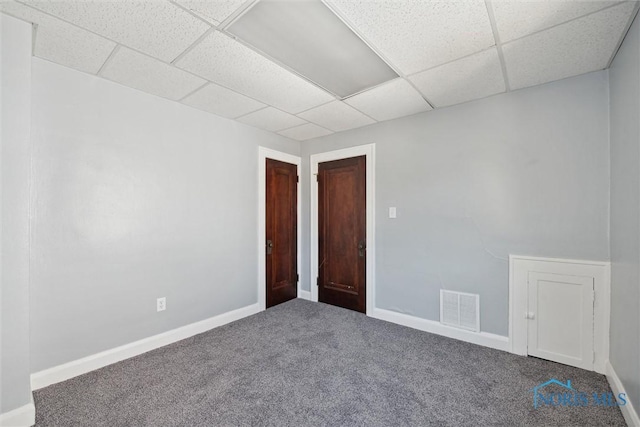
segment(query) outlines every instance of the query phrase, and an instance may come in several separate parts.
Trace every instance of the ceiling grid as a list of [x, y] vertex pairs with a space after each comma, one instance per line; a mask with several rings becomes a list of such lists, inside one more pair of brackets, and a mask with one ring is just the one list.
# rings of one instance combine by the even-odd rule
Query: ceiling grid
[[121, 46], [122, 45], [116, 44], [112, 51], [106, 59], [96, 74], [96, 75], [101, 76], [105, 68], [112, 59], [117, 52]]
[[502, 71], [504, 80], [505, 88], [507, 92], [511, 90], [503, 52], [502, 48], [501, 39], [497, 27], [495, 20], [495, 17], [491, 0], [485, 0], [486, 7], [490, 22], [493, 34]]
[[[638, 9], [637, 1], [609, 1], [546, 0], [537, 2], [474, 0], [450, 2], [439, 0], [323, 0], [305, 0], [317, 8], [323, 4], [376, 55], [399, 76], [344, 95], [331, 94], [312, 78], [239, 38], [228, 35], [229, 27], [239, 24], [259, 2], [260, 10], [266, 10], [279, 0], [152, 0], [107, 2], [88, 0], [0, 0], [0, 11], [34, 24], [34, 55], [38, 57], [218, 115], [301, 141], [376, 123], [607, 68], [615, 55]], [[330, 62], [325, 69], [314, 70], [334, 78]]]

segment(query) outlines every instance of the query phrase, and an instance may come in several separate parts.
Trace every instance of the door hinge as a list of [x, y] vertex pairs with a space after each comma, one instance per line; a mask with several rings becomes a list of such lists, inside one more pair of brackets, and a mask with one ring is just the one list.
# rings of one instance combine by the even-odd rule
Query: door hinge
[[296, 182], [299, 183], [299, 176], [296, 177]]
[[296, 282], [299, 282], [299, 274], [296, 274]]
[[316, 286], [319, 286], [319, 277], [317, 277], [316, 284]]

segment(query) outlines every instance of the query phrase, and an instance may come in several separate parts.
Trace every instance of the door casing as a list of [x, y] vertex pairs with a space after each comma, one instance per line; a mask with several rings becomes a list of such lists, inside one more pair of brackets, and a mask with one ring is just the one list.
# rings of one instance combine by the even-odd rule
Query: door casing
[[375, 144], [368, 144], [349, 148], [310, 155], [310, 211], [311, 217], [310, 264], [310, 273], [311, 301], [318, 302], [318, 289], [316, 284], [318, 275], [318, 187], [316, 178], [318, 171], [318, 163], [360, 156], [366, 156], [366, 240], [367, 244], [366, 257], [366, 314], [372, 315], [375, 304], [375, 251], [376, 247], [375, 240]]
[[[258, 279], [257, 290], [259, 309], [266, 310], [266, 252], [265, 254], [266, 234], [266, 159], [268, 158], [289, 163], [296, 165], [298, 177], [301, 177], [301, 159], [300, 157], [259, 146], [258, 151], [258, 240], [257, 248], [258, 254]], [[299, 279], [297, 285], [298, 298], [305, 294], [303, 293], [300, 286], [303, 279], [303, 272], [301, 268], [302, 262], [301, 254], [302, 242], [301, 234], [302, 230], [301, 221], [302, 216], [301, 211], [301, 186], [299, 181], [297, 188], [297, 262]]]

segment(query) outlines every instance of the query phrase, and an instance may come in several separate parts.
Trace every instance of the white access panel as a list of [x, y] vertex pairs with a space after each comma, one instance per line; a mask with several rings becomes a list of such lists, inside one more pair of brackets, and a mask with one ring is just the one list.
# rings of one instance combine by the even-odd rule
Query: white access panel
[[534, 272], [529, 272], [528, 279], [528, 311], [526, 315], [528, 322], [528, 340], [527, 351], [529, 355], [593, 371], [594, 355], [594, 277], [575, 276]]

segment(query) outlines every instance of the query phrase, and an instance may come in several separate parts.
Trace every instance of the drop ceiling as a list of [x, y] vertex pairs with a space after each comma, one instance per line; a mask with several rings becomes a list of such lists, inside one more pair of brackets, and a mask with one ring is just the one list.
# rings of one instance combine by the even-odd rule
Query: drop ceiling
[[[0, 11], [35, 25], [34, 55], [38, 57], [230, 119], [301, 141], [447, 106], [608, 68], [639, 7], [637, 1], [605, 1], [547, 0], [527, 1], [337, 0], [286, 0], [282, 2], [271, 0], [118, 0], [106, 1], [76, 0], [0, 0]], [[287, 35], [281, 28], [304, 29], [304, 25], [287, 25], [288, 3], [304, 13], [324, 13], [322, 19], [334, 19], [326, 13], [335, 14], [346, 28], [291, 37], [292, 45], [286, 45]], [[344, 45], [363, 46], [373, 51], [365, 60], [381, 64], [380, 73], [367, 76], [354, 65], [350, 75], [344, 67], [350, 58], [339, 55], [339, 42], [344, 39]], [[307, 40], [319, 44], [315, 50], [319, 56], [323, 41], [337, 47], [335, 54], [325, 48], [324, 57], [336, 59], [319, 61], [312, 50], [292, 43]], [[269, 22], [274, 42], [263, 44], [260, 33], [251, 26]], [[362, 84], [354, 96], [344, 87], [348, 84]], [[288, 63], [301, 64], [299, 70]]]

